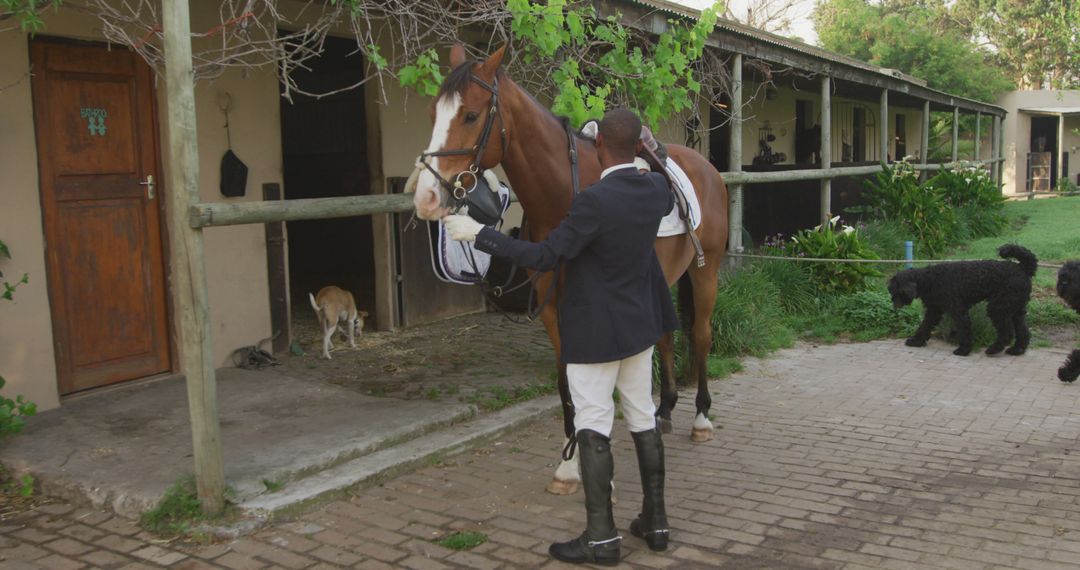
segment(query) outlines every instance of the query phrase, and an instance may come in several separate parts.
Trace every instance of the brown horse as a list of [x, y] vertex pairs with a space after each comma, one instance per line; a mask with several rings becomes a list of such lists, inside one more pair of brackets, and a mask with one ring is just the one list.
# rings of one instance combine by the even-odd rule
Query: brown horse
[[[562, 122], [500, 71], [505, 45], [483, 62], [468, 61], [461, 45], [451, 49], [451, 71], [431, 111], [434, 128], [429, 146], [421, 160], [427, 164], [418, 176], [414, 202], [418, 217], [436, 221], [448, 213], [454, 181], [462, 178], [471, 185], [469, 172], [501, 165], [527, 216], [529, 239], [542, 242], [570, 210], [574, 186], [568, 130]], [[716, 299], [718, 274], [726, 249], [728, 191], [717, 170], [702, 155], [684, 146], [668, 145], [669, 154], [691, 179], [701, 207], [702, 222], [696, 231], [706, 257], [704, 266], [695, 264], [695, 250], [687, 234], [656, 239], [656, 252], [669, 285], [678, 282], [683, 324], [692, 338], [687, 376], [697, 380], [696, 414], [692, 429], [692, 441], [711, 440], [713, 427], [708, 416], [711, 403], [706, 377], [707, 359], [712, 343], [711, 315]], [[673, 364], [674, 338], [670, 333], [657, 344], [661, 357], [661, 402], [657, 413], [662, 430], [670, 432], [671, 413], [678, 396]], [[568, 438], [574, 433], [574, 411], [567, 384], [566, 369], [559, 356], [560, 341], [556, 300], [545, 305], [540, 316], [556, 351], [559, 373], [558, 387], [564, 410], [564, 429]], [[574, 136], [581, 189], [598, 181], [602, 170], [592, 141]], [[562, 462], [547, 490], [566, 495], [575, 491], [579, 480], [575, 463]], [[547, 273], [536, 280], [537, 299], [544, 299], [554, 277]]]

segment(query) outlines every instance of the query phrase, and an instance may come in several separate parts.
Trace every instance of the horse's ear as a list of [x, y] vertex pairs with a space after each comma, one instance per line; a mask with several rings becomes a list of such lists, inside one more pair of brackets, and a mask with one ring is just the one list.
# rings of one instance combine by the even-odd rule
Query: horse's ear
[[498, 69], [501, 64], [507, 48], [507, 44], [504, 44], [496, 50], [481, 66], [479, 75], [485, 78], [490, 79], [494, 78]]
[[457, 68], [460, 65], [466, 61], [467, 56], [463, 45], [459, 43], [455, 43], [450, 50], [450, 63], [451, 69]]

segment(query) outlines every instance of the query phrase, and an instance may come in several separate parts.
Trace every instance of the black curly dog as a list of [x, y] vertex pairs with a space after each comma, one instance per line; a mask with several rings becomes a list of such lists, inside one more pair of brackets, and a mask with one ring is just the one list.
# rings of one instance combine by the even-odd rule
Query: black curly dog
[[945, 314], [949, 314], [958, 328], [959, 346], [953, 354], [964, 356], [970, 354], [973, 345], [971, 321], [968, 314], [971, 307], [984, 300], [988, 301], [987, 312], [997, 332], [996, 340], [985, 350], [988, 355], [998, 354], [1015, 337], [1015, 342], [1006, 352], [1012, 355], [1022, 355], [1026, 350], [1031, 338], [1026, 323], [1026, 310], [1031, 292], [1031, 280], [1037, 269], [1037, 258], [1027, 249], [1017, 245], [1004, 245], [997, 251], [1002, 258], [1016, 258], [1020, 264], [1004, 261], [966, 261], [946, 263], [923, 268], [905, 270], [898, 273], [889, 281], [888, 288], [896, 309], [908, 305], [916, 298], [921, 299], [925, 307], [924, 319], [913, 336], [906, 340], [907, 346], [924, 346], [934, 328]]
[[[1058, 295], [1073, 309], [1080, 313], [1080, 261], [1069, 261], [1059, 270], [1056, 288]], [[1065, 382], [1074, 382], [1080, 375], [1080, 350], [1073, 350], [1063, 365], [1058, 371], [1058, 378]]]

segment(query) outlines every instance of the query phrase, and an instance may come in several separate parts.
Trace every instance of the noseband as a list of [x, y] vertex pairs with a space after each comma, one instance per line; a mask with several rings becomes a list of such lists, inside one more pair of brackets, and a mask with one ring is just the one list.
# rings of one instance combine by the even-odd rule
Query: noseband
[[[498, 77], [494, 78], [493, 83], [489, 84], [471, 73], [470, 79], [491, 93], [490, 108], [482, 130], [476, 144], [469, 148], [465, 148], [427, 152], [421, 154], [418, 162], [434, 175], [440, 186], [448, 193], [451, 209], [455, 212], [468, 203], [469, 196], [478, 186], [483, 170], [480, 164], [491, 134], [496, 116], [500, 119], [501, 126], [500, 131], [501, 144], [504, 151], [506, 147], [506, 134], [505, 125], [498, 107]], [[473, 159], [468, 169], [455, 175], [452, 182], [443, 177], [428, 161], [428, 157], [458, 156], [473, 155]]]

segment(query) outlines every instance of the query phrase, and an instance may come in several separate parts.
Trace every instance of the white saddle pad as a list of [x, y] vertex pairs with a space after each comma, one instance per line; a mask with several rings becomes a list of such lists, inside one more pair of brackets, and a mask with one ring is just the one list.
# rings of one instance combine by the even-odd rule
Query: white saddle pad
[[[442, 282], [470, 285], [483, 281], [490, 266], [491, 255], [475, 249], [474, 242], [459, 242], [451, 239], [444, 224], [440, 221], [428, 223], [431, 237], [433, 271]], [[500, 181], [495, 185], [489, 178], [489, 184], [497, 188], [502, 207], [502, 212], [504, 215], [510, 203], [508, 187]], [[501, 221], [492, 227], [500, 226]], [[486, 170], [485, 175], [491, 172]]]
[[[700, 205], [695, 191], [689, 178], [677, 163], [669, 157], [665, 165], [669, 176], [674, 183], [676, 190], [682, 193], [689, 207], [691, 226], [695, 230], [700, 226], [701, 220]], [[677, 206], [673, 206], [672, 210], [662, 219], [656, 237], [667, 237], [686, 233], [687, 226], [680, 217]]]

